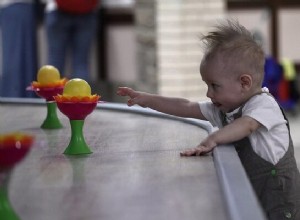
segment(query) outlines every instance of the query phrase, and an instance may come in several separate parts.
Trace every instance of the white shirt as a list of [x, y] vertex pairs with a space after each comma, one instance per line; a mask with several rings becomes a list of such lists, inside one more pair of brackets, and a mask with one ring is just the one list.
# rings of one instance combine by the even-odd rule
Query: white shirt
[[49, 12], [53, 11], [57, 9], [56, 1], [54, 0], [40, 0], [44, 3], [46, 3], [45, 11], [48, 12]]
[[[257, 121], [262, 125], [259, 129], [252, 133], [249, 137], [251, 144], [255, 153], [267, 161], [271, 162], [272, 164], [276, 164], [284, 155], [288, 149], [289, 143], [289, 133], [288, 129], [286, 125], [287, 121], [285, 120], [279, 107], [275, 99], [271, 96], [265, 93], [263, 93], [252, 97], [244, 106], [242, 110], [242, 116], [249, 116]], [[199, 105], [202, 113], [207, 120], [214, 126], [219, 128], [223, 127], [222, 122], [220, 118], [220, 112], [218, 108], [214, 106], [211, 102], [200, 102]], [[226, 114], [226, 118], [229, 123], [233, 121], [233, 116], [239, 109], [239, 108], [231, 112]]]

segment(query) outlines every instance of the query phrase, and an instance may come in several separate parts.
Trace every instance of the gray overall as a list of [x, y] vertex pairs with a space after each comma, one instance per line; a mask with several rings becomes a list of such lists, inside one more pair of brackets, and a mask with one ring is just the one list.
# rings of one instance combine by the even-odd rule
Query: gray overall
[[[234, 143], [233, 143], [253, 187], [269, 220], [281, 220], [285, 219], [300, 220], [300, 176], [294, 156], [294, 148], [290, 134], [290, 138], [288, 150], [275, 166], [262, 158], [254, 152], [248, 137]], [[220, 114], [223, 126], [227, 124], [226, 118], [224, 113]], [[242, 106], [237, 114], [233, 115], [235, 119], [242, 116]], [[284, 118], [288, 121], [283, 111]], [[287, 124], [288, 130], [289, 128], [289, 124]]]

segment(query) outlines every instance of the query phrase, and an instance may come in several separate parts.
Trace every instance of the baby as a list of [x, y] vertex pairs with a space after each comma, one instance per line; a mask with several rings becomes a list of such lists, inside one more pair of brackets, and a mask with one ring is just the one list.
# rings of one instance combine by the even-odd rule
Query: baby
[[205, 46], [204, 55], [200, 65], [200, 72], [202, 79], [207, 85], [207, 96], [211, 101], [195, 102], [181, 98], [167, 97], [141, 92], [125, 87], [120, 87], [116, 93], [121, 96], [129, 96], [128, 105], [138, 105], [176, 116], [194, 118], [208, 121], [220, 129], [208, 135], [197, 147], [181, 152], [181, 156], [198, 156], [209, 152], [219, 145], [233, 143], [237, 152], [266, 214], [270, 220], [289, 219], [300, 220], [300, 176], [294, 156], [293, 144], [290, 135], [288, 122], [282, 110], [274, 98], [268, 92], [266, 88], [262, 90], [261, 86], [264, 76], [264, 64], [265, 56], [261, 47], [254, 39], [251, 33], [236, 21], [229, 20], [216, 26], [214, 30], [201, 38]]

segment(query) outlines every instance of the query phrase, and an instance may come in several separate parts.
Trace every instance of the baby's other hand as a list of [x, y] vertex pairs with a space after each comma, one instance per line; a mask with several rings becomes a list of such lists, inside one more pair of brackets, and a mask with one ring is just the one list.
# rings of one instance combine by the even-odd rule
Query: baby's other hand
[[215, 146], [216, 148], [217, 144], [214, 140], [213, 135], [210, 135], [204, 139], [196, 148], [189, 149], [184, 151], [179, 154], [182, 156], [199, 156], [204, 155], [212, 151]]
[[188, 156], [186, 157], [193, 156], [201, 156], [206, 154], [212, 151], [213, 148], [211, 148], [204, 146], [200, 145], [202, 146], [199, 146], [195, 148], [189, 149], [182, 152], [180, 152], [180, 156]]

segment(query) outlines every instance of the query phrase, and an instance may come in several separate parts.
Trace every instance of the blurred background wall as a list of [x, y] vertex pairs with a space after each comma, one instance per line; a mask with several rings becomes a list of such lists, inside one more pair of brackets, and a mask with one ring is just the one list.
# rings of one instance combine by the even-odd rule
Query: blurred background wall
[[[300, 2], [296, 0], [279, 0], [275, 1], [263, 0], [103, 0], [99, 12], [99, 28], [96, 40], [93, 47], [91, 64], [92, 86], [94, 91], [100, 93], [105, 101], [124, 101], [115, 95], [115, 91], [118, 86], [129, 86], [146, 91], [172, 96], [179, 96], [195, 100], [205, 99], [205, 86], [201, 81], [199, 73], [199, 64], [202, 57], [202, 53], [199, 38], [200, 33], [206, 33], [216, 21], [229, 16], [237, 19], [255, 34], [262, 43], [266, 53], [278, 59], [290, 58], [295, 64], [299, 73], [300, 55], [299, 51], [300, 45]], [[39, 61], [40, 66], [46, 64], [46, 49], [44, 28], [41, 24], [38, 29]]]

